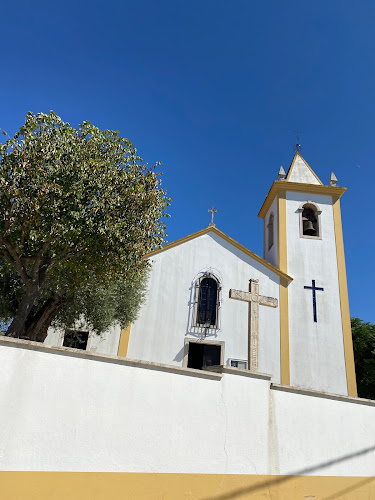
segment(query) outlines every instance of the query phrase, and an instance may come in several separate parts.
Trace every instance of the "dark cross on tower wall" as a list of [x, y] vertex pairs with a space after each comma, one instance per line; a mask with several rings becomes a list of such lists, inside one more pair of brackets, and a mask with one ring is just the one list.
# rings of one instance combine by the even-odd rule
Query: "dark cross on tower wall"
[[259, 305], [276, 308], [278, 305], [278, 300], [274, 298], [265, 296], [259, 295], [259, 284], [258, 280], [249, 279], [249, 292], [232, 289], [229, 290], [229, 298], [243, 301], [248, 303], [248, 369], [252, 371], [257, 371], [258, 367], [259, 323]]
[[314, 322], [317, 322], [317, 318], [316, 301], [316, 291], [324, 291], [324, 288], [318, 287], [315, 286], [315, 280], [312, 280], [312, 286], [304, 286], [304, 289], [308, 289], [312, 290], [313, 306], [313, 312]]
[[210, 212], [211, 212], [211, 221], [209, 225], [210, 226], [214, 226], [215, 228], [214, 219], [214, 214], [219, 212], [217, 212], [216, 208], [215, 210], [215, 207], [210, 207], [212, 208], [207, 211]]

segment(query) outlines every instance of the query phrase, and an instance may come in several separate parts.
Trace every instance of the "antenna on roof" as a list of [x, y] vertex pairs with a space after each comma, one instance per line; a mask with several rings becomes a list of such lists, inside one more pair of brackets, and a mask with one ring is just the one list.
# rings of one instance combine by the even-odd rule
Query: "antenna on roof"
[[297, 141], [293, 148], [294, 152], [296, 153], [300, 153], [302, 148], [300, 143], [299, 142], [300, 140], [299, 135], [301, 132], [297, 130], [296, 131], [296, 141]]

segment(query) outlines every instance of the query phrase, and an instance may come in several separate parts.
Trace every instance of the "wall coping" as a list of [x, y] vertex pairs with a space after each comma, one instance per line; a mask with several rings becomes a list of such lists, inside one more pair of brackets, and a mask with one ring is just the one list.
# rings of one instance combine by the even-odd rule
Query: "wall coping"
[[0, 345], [8, 346], [66, 356], [82, 358], [100, 362], [105, 362], [154, 370], [171, 372], [177, 374], [217, 380], [221, 380], [222, 374], [218, 373], [175, 366], [140, 360], [106, 354], [100, 354], [88, 351], [60, 346], [50, 346], [42, 343], [21, 339], [0, 336]]
[[226, 373], [254, 378], [258, 378], [262, 379], [271, 380], [272, 376], [271, 375], [258, 372], [248, 371], [250, 370], [245, 370], [233, 367], [221, 365], [219, 365], [215, 366], [207, 367], [206, 370], [212, 372], [222, 373]]
[[[267, 380], [271, 380], [271, 375], [225, 366], [216, 366], [210, 367], [206, 370], [199, 370], [134, 359], [106, 354], [100, 354], [66, 347], [52, 346], [47, 345], [37, 342], [3, 336], [0, 336], [0, 345], [8, 346], [66, 356], [82, 358], [100, 362], [105, 362], [147, 369], [170, 372], [182, 375], [197, 377], [216, 380], [220, 380], [225, 373], [253, 378], [258, 378]], [[269, 388], [272, 390], [288, 392], [307, 396], [323, 398], [370, 406], [375, 406], [375, 400], [371, 400], [362, 398], [357, 398], [314, 390], [271, 383]]]
[[342, 401], [351, 403], [371, 406], [375, 406], [375, 400], [371, 400], [362, 398], [358, 398], [330, 393], [308, 389], [288, 386], [277, 384], [271, 383], [270, 390], [274, 390], [294, 393], [313, 397], [317, 397]]

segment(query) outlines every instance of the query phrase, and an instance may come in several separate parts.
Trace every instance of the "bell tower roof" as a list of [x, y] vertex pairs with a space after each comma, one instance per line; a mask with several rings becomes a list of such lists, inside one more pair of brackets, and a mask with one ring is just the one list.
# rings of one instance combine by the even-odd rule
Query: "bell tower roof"
[[324, 185], [305, 160], [298, 151], [295, 154], [286, 177], [286, 182], [290, 182], [314, 185]]
[[346, 190], [346, 188], [338, 187], [336, 176], [331, 174], [330, 185], [324, 185], [302, 156], [299, 149], [295, 153], [287, 174], [285, 174], [284, 170], [281, 166], [278, 176], [278, 180], [274, 181], [260, 210], [258, 216], [264, 219], [275, 197], [287, 191], [291, 192], [312, 193], [331, 196], [339, 199]]

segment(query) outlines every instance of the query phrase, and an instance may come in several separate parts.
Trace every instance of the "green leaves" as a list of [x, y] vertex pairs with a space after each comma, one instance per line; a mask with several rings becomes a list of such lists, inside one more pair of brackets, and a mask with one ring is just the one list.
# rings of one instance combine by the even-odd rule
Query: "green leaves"
[[[15, 135], [0, 146], [0, 209], [3, 215], [0, 221], [0, 254], [20, 275], [26, 290], [38, 274], [41, 288], [51, 287], [51, 283], [59, 283], [59, 274], [65, 276], [67, 267], [77, 275], [83, 276], [89, 272], [102, 282], [110, 283], [114, 272], [131, 281], [141, 275], [146, 266], [143, 256], [163, 242], [165, 225], [162, 220], [170, 201], [161, 186], [159, 175], [154, 173], [154, 167], [147, 167], [137, 155], [136, 150], [129, 140], [121, 137], [118, 131], [101, 130], [86, 120], [76, 129], [61, 120], [53, 110], [49, 114], [27, 113], [25, 123]], [[40, 270], [47, 268], [43, 280]]]
[[362, 322], [359, 318], [351, 318], [352, 331], [356, 373], [358, 392], [359, 397], [361, 397], [375, 400], [375, 326], [374, 324]]

